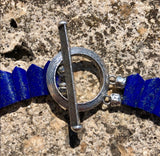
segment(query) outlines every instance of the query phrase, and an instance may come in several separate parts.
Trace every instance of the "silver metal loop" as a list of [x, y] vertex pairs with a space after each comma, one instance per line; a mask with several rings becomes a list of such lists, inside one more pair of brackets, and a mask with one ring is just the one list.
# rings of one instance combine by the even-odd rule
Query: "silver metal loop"
[[[109, 84], [111, 85], [115, 85], [116, 83], [116, 76], [112, 75], [109, 75]], [[115, 80], [110, 80], [113, 78]]]
[[[121, 100], [121, 95], [117, 93], [111, 93], [110, 97], [109, 95], [107, 95], [105, 96], [103, 101], [103, 102], [105, 105], [109, 105], [112, 104], [110, 105], [114, 104], [112, 105], [116, 104], [114, 105], [121, 104], [122, 98]], [[105, 99], [107, 98], [109, 98], [108, 103]]]
[[[117, 77], [113, 75], [109, 75], [109, 85], [112, 85], [111, 89], [112, 88], [114, 87], [120, 89], [124, 89], [126, 82], [126, 78], [125, 77], [117, 76]], [[112, 81], [112, 79], [113, 79], [113, 80]]]
[[[103, 103], [108, 106], [109, 105], [111, 104], [111, 97], [108, 95], [106, 95], [103, 100]], [[104, 99], [109, 98], [108, 102]]]
[[[101, 103], [103, 102], [104, 98], [105, 97], [108, 90], [109, 80], [108, 75], [108, 71], [106, 71], [105, 65], [104, 63], [98, 55], [94, 52], [90, 50], [80, 47], [74, 47], [72, 48], [71, 49], [71, 55], [73, 56], [77, 55], [78, 56], [83, 56], [90, 59], [95, 65], [99, 72], [100, 76], [99, 75], [101, 88], [98, 94], [95, 98], [90, 101], [83, 103], [78, 103], [78, 111], [86, 111], [91, 109], [97, 106]], [[60, 65], [61, 65], [63, 60], [62, 57], [61, 52], [59, 52], [53, 59], [50, 63], [48, 68], [46, 77], [47, 79], [47, 85], [50, 93], [53, 98], [59, 105], [65, 109], [68, 109], [69, 106], [67, 98], [62, 95], [59, 90], [57, 86], [56, 77], [57, 70]]]

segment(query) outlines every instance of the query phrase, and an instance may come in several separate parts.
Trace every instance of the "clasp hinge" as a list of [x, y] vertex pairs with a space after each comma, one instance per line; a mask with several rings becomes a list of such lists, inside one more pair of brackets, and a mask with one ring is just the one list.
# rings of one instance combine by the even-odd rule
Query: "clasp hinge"
[[[115, 90], [119, 89], [122, 90], [124, 89], [126, 83], [126, 79], [125, 77], [117, 76], [117, 77], [112, 75], [110, 76], [109, 77], [109, 83], [110, 89]], [[109, 104], [116, 105], [121, 104], [123, 96], [122, 98], [121, 94], [117, 93], [111, 93], [110, 95], [106, 95], [103, 102], [104, 102], [105, 105], [111, 105]]]

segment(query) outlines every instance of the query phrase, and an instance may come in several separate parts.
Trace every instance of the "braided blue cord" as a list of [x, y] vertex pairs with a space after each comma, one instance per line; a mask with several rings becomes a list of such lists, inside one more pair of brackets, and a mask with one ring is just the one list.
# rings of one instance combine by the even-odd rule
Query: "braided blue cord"
[[134, 75], [131, 75], [127, 77], [126, 85], [124, 91], [123, 99], [122, 104], [125, 104], [130, 106], [133, 107], [142, 109], [146, 111], [154, 114], [160, 117], [160, 78], [155, 78], [144, 81], [142, 77], [138, 74]]

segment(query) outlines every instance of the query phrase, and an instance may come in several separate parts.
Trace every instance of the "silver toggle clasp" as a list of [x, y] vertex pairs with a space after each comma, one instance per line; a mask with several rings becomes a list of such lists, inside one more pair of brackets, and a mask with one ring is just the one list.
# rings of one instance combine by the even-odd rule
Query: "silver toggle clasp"
[[[106, 70], [104, 62], [101, 59], [96, 53], [90, 50], [80, 47], [76, 47], [70, 48], [69, 44], [69, 40], [67, 34], [67, 30], [66, 23], [65, 21], [61, 21], [58, 26], [60, 36], [61, 46], [61, 50], [53, 59], [50, 63], [48, 68], [46, 77], [47, 81], [47, 86], [50, 93], [50, 94], [53, 98], [62, 108], [67, 109], [69, 110], [70, 124], [72, 130], [76, 132], [78, 132], [82, 127], [80, 123], [79, 116], [79, 112], [82, 111], [86, 111], [91, 109], [97, 106], [101, 103], [102, 103], [107, 93], [109, 85], [109, 79], [107, 70]], [[95, 98], [89, 101], [82, 103], [77, 103], [76, 99], [76, 95], [74, 83], [74, 78], [73, 74], [72, 63], [73, 63], [71, 57], [74, 56], [81, 56], [86, 58], [89, 59], [93, 66], [97, 69], [96, 73], [98, 76], [100, 85], [100, 89], [99, 92]], [[63, 77], [66, 80], [62, 81]]]

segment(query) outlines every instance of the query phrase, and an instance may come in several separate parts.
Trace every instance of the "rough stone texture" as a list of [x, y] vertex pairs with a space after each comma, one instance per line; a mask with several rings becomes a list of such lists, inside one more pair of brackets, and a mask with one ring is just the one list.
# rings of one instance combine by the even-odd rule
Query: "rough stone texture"
[[[125, 76], [135, 73], [139, 73], [146, 79], [154, 77], [160, 77], [160, 0], [139, 0], [135, 1], [123, 0], [66, 0], [45, 0], [0, 0], [0, 7], [0, 70], [12, 71], [16, 65], [26, 69], [33, 63], [43, 67], [47, 61], [52, 59], [56, 53], [60, 50], [59, 36], [57, 28], [57, 23], [62, 19], [68, 21], [68, 30], [71, 46], [81, 46], [93, 50], [101, 56], [107, 66], [109, 66], [109, 74], [113, 74]], [[124, 156], [145, 155], [155, 156], [160, 155], [160, 118], [145, 112], [125, 106], [117, 106], [100, 109], [100, 107], [85, 113], [81, 113], [81, 117], [84, 127], [83, 131], [77, 136], [68, 129], [68, 118], [67, 111], [63, 111], [52, 99], [49, 95], [48, 97], [35, 98], [31, 100], [21, 102], [0, 110], [1, 124], [1, 145], [1, 156], [42, 155], [46, 156], [57, 155], [110, 155], [117, 156], [122, 155]], [[94, 88], [93, 92], [89, 90], [88, 97], [94, 92]]]

